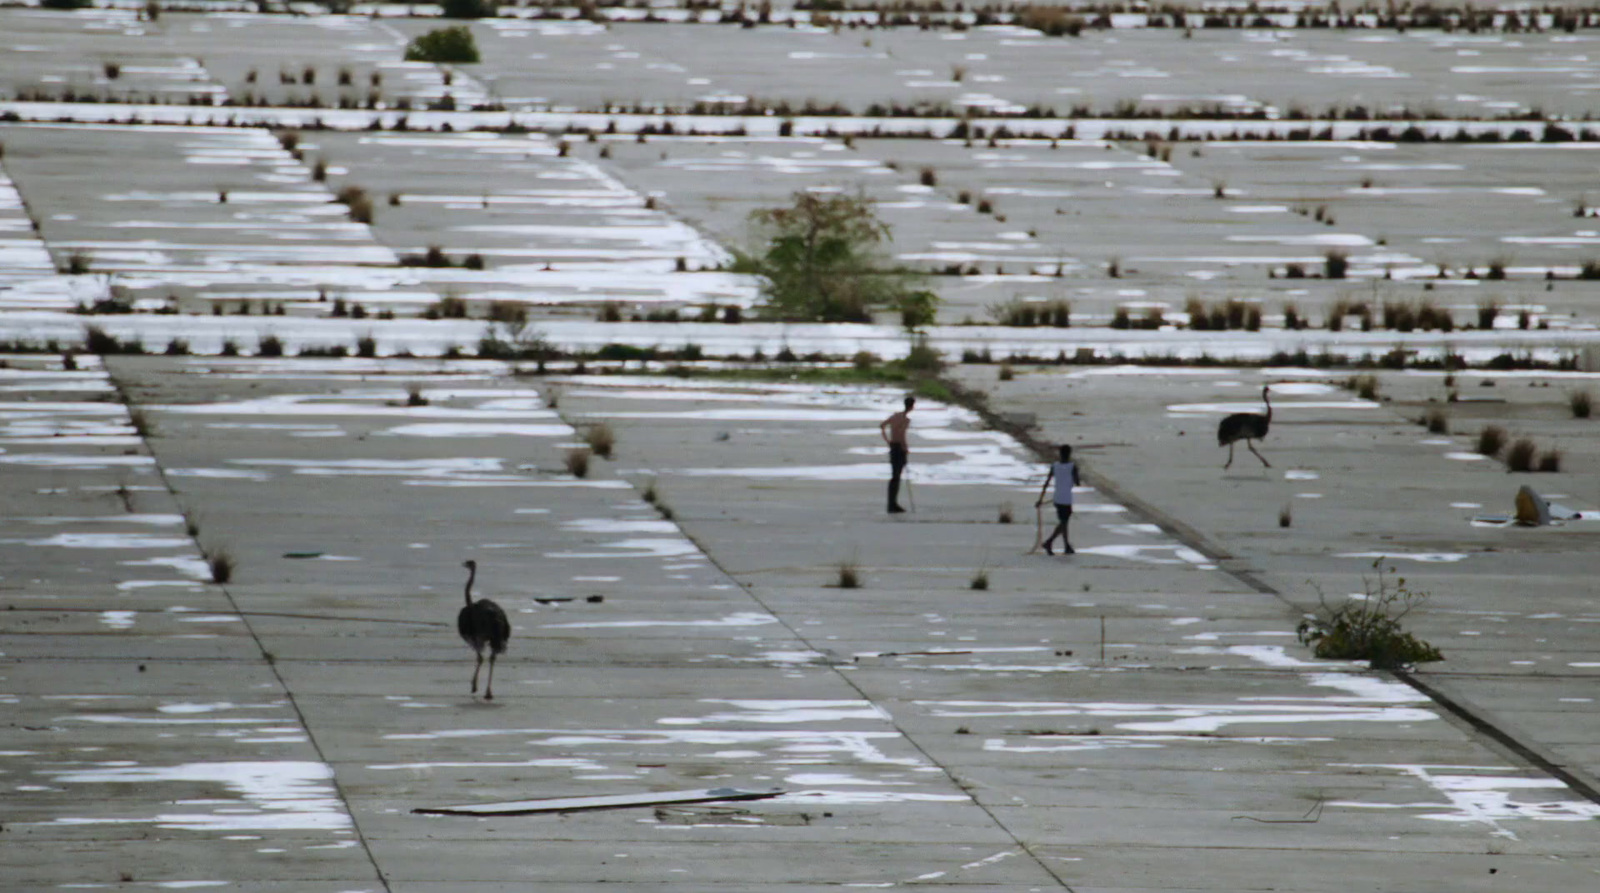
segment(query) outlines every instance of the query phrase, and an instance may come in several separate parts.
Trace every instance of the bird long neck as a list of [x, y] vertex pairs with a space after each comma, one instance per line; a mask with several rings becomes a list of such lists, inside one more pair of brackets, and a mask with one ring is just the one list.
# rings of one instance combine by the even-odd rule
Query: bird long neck
[[1263, 399], [1266, 406], [1266, 410], [1265, 417], [1269, 423], [1272, 415], [1272, 410], [1269, 397], [1269, 392], [1265, 390], [1263, 392]]
[[476, 573], [476, 565], [469, 566], [469, 576], [465, 586], [464, 596], [466, 604], [469, 606], [473, 603], [472, 596], [472, 589]]

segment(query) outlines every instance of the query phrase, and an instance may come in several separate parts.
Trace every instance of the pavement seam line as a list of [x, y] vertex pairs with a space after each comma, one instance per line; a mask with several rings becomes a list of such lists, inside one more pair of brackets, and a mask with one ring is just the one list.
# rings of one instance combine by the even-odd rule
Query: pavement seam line
[[[1456, 719], [1467, 729], [1489, 739], [1535, 768], [1559, 780], [1575, 793], [1600, 805], [1600, 784], [1583, 773], [1569, 769], [1542, 753], [1536, 745], [1524, 741], [1463, 701], [1450, 696], [1434, 685], [1424, 682], [1407, 670], [1370, 668], [1371, 672], [1389, 675], [1426, 697], [1448, 716]], [[1297, 611], [1298, 607], [1279, 591], [1252, 572], [1231, 566], [1237, 558], [1188, 525], [1168, 515], [1145, 501], [1124, 492], [1103, 477], [1085, 470], [1081, 473], [1098, 489], [1118, 499], [1135, 511], [1145, 514], [1178, 540], [1213, 558], [1219, 571], [1233, 577], [1258, 592], [1272, 596]], [[952, 380], [944, 379], [957, 401], [979, 415], [992, 427], [1011, 436], [1040, 457], [1049, 457], [1051, 447], [1030, 433], [1029, 428], [1006, 419], [987, 405], [986, 395], [972, 390]]]
[[[1000, 830], [1006, 834], [1020, 852], [1025, 854], [1047, 875], [1056, 881], [1062, 890], [1072, 893], [1073, 888], [1037, 853], [983, 803], [942, 763], [931, 755], [894, 717], [892, 712], [884, 710], [890, 725], [900, 737], [932, 766], [936, 766], [957, 789]], [[688, 540], [725, 579], [737, 586], [752, 601], [772, 617], [796, 640], [814, 653], [823, 654], [827, 649], [817, 647], [806, 635], [796, 628], [781, 614], [771, 608], [756, 592], [753, 585], [747, 585], [729, 571], [685, 526], [682, 518], [674, 517], [669, 521]], [[825, 667], [856, 694], [862, 701], [876, 706], [876, 702], [839, 668], [839, 663], [830, 660]], [[626, 481], [636, 497], [642, 499], [632, 481], [619, 475], [618, 479]], [[559, 408], [554, 411], [565, 424], [572, 425]]]
[[[351, 822], [351, 826], [374, 873], [376, 881], [388, 892], [391, 888], [362, 829], [358, 816], [338, 776], [338, 772], [334, 770], [292, 690], [279, 671], [276, 658], [266, 647], [246, 612], [242, 611], [228, 586], [213, 580], [206, 583], [221, 590], [232, 612], [239, 617], [292, 709], [320, 763], [329, 768], [331, 782]], [[151, 458], [162, 485], [181, 511], [187, 523], [191, 519], [186, 505], [172, 485], [164, 467], [147, 437], [141, 433], [140, 440]], [[107, 357], [101, 356], [102, 364], [108, 378], [122, 398], [125, 411], [134, 407], [132, 394], [125, 391]], [[189, 536], [203, 558], [206, 553], [196, 536]]]

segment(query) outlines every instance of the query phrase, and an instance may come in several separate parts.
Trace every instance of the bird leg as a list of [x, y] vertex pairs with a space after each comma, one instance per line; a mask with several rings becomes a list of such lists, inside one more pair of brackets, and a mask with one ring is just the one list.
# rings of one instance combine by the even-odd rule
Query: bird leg
[[1265, 467], [1270, 467], [1270, 463], [1260, 453], [1256, 451], [1251, 440], [1247, 439], [1247, 448], [1260, 459]]
[[494, 669], [495, 659], [495, 655], [492, 651], [489, 660], [489, 671], [485, 687], [485, 700], [493, 700], [492, 687], [492, 680]]
[[1234, 444], [1231, 440], [1228, 445], [1229, 449], [1228, 459], [1224, 467], [1225, 470], [1231, 467], [1231, 464], [1233, 460]]
[[483, 662], [481, 651], [477, 653], [477, 661], [471, 685], [471, 692], [475, 694], [478, 686], [479, 671], [481, 670]]

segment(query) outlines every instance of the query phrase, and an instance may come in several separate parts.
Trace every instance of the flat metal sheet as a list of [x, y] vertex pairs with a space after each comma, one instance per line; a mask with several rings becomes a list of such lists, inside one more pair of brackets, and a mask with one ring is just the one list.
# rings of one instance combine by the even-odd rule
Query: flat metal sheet
[[753, 791], [734, 788], [714, 788], [664, 792], [511, 801], [459, 806], [413, 808], [412, 814], [486, 816], [508, 816], [698, 803], [766, 799], [786, 793], [783, 789], [775, 788], [764, 791]]

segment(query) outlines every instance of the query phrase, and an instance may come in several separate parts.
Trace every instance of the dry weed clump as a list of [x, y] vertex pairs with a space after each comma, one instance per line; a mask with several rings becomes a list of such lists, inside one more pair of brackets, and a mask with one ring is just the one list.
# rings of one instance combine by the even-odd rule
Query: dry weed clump
[[1590, 418], [1592, 414], [1592, 393], [1587, 390], [1574, 390], [1568, 394], [1568, 403], [1573, 418], [1584, 419]]
[[1556, 448], [1551, 448], [1540, 454], [1537, 464], [1537, 470], [1542, 473], [1555, 473], [1560, 471], [1563, 454], [1561, 450]]
[[856, 562], [854, 558], [841, 561], [836, 568], [835, 586], [842, 589], [853, 589], [860, 588], [862, 580]]
[[1369, 373], [1364, 373], [1350, 377], [1346, 383], [1346, 387], [1357, 394], [1359, 398], [1375, 401], [1379, 399], [1379, 385], [1377, 376]]
[[1534, 470], [1537, 453], [1537, 446], [1531, 438], [1521, 437], [1514, 441], [1506, 451], [1505, 461], [1508, 469], [1514, 472], [1528, 472]]
[[595, 455], [603, 458], [612, 459], [616, 440], [615, 431], [606, 422], [601, 422], [588, 426], [583, 433], [583, 438]]
[[568, 472], [577, 478], [587, 478], [591, 457], [591, 450], [587, 448], [574, 448], [568, 450], [565, 455], [565, 465]]
[[1381, 556], [1373, 565], [1377, 572], [1376, 582], [1364, 578], [1365, 597], [1348, 599], [1340, 606], [1332, 606], [1322, 597], [1319, 611], [1301, 622], [1296, 629], [1300, 642], [1313, 646], [1315, 657], [1327, 659], [1367, 660], [1373, 668], [1396, 669], [1444, 659], [1438, 649], [1403, 629], [1402, 620], [1426, 599], [1429, 594], [1408, 590], [1405, 578], [1392, 578], [1394, 570], [1389, 567], [1386, 578]]
[[1480, 454], [1491, 457], [1498, 457], [1505, 446], [1507, 438], [1507, 432], [1503, 427], [1496, 425], [1488, 425], [1479, 432], [1477, 443], [1477, 450]]

